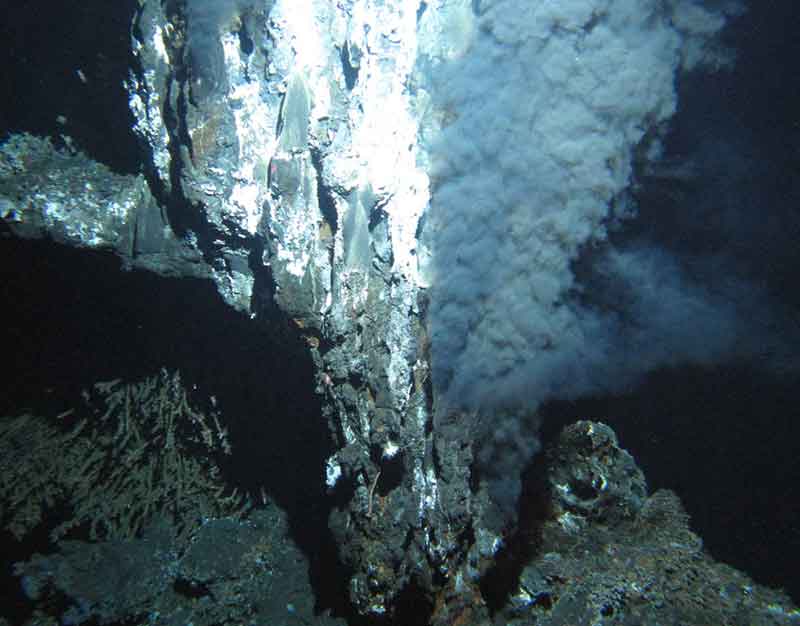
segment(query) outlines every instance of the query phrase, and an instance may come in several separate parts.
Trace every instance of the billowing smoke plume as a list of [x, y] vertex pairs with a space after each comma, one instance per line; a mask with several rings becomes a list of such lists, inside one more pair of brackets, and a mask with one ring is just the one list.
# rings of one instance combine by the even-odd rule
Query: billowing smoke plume
[[[701, 66], [711, 70], [732, 60], [715, 41], [733, 7], [683, 0], [493, 0], [480, 2], [469, 46], [460, 56], [435, 67], [430, 74], [432, 95], [443, 116], [443, 130], [432, 143], [433, 199], [426, 234], [434, 253], [430, 319], [433, 371], [439, 411], [466, 409], [486, 414], [479, 458], [500, 504], [512, 503], [518, 493], [518, 471], [537, 449], [535, 409], [546, 399], [621, 388], [657, 366], [690, 362], [710, 363], [759, 350], [753, 332], [744, 332], [743, 318], [752, 312], [741, 300], [755, 301], [760, 295], [744, 280], [722, 270], [711, 283], [712, 269], [696, 270], [643, 236], [615, 246], [608, 230], [635, 207], [630, 195], [634, 166], [659, 159], [660, 139], [676, 109], [676, 75]], [[680, 171], [668, 172], [662, 174], [680, 180]]]

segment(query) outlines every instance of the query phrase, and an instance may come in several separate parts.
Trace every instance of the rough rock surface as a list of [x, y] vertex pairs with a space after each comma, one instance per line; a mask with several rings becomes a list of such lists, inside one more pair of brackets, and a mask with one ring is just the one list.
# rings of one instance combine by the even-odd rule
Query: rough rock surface
[[174, 236], [165, 219], [143, 176], [118, 175], [79, 152], [57, 151], [49, 140], [25, 134], [11, 136], [0, 149], [0, 217], [16, 235], [26, 238], [47, 237], [62, 244], [83, 248], [111, 248], [118, 254], [126, 267], [154, 270], [164, 275], [208, 277], [208, 270], [197, 251]]
[[507, 542], [485, 574], [478, 589], [457, 579], [438, 594], [431, 624], [509, 625], [538, 624], [546, 625], [585, 624], [605, 625], [714, 624], [747, 624], [774, 625], [795, 623], [800, 614], [783, 592], [762, 588], [736, 569], [715, 561], [703, 549], [702, 540], [689, 529], [689, 518], [675, 493], [662, 489], [648, 496], [643, 474], [627, 451], [618, 446], [615, 433], [603, 423], [582, 420], [565, 428], [538, 468], [545, 473], [537, 488], [527, 494], [518, 531]]
[[[314, 598], [308, 576], [308, 563], [296, 546], [289, 540], [286, 515], [272, 505], [259, 510], [246, 521], [227, 519], [210, 520], [196, 531], [188, 545], [176, 540], [169, 521], [156, 521], [140, 538], [94, 543], [65, 540], [56, 554], [33, 556], [30, 561], [15, 565], [26, 595], [46, 607], [62, 604], [65, 608], [60, 622], [78, 624], [92, 620], [108, 623], [137, 619], [152, 624], [241, 624], [245, 623], [284, 624], [342, 624], [341, 620], [315, 614]], [[28, 624], [59, 623], [43, 615], [31, 619]]]
[[[270, 322], [277, 307], [304, 336], [318, 368], [317, 392], [325, 397], [325, 416], [338, 448], [323, 479], [347, 501], [329, 520], [345, 563], [352, 567], [351, 596], [360, 612], [382, 614], [414, 576], [428, 586], [436, 572], [447, 573], [449, 555], [460, 555], [468, 522], [464, 499], [470, 450], [443, 451], [445, 484], [434, 464], [427, 340], [423, 323], [425, 282], [420, 271], [418, 229], [430, 196], [425, 154], [419, 146], [424, 91], [416, 92], [414, 73], [420, 44], [431, 54], [441, 45], [435, 20], [419, 31], [418, 18], [435, 7], [415, 2], [288, 0], [237, 4], [238, 8], [203, 24], [182, 2], [141, 1], [131, 28], [132, 49], [137, 62], [126, 83], [146, 171], [140, 177], [121, 177], [91, 163], [81, 154], [66, 155], [28, 136], [3, 145], [2, 218], [18, 236], [53, 237], [70, 245], [113, 249], [132, 267], [145, 267], [162, 273], [210, 277], [230, 306]], [[453, 525], [442, 512], [446, 510], [462, 512]]]

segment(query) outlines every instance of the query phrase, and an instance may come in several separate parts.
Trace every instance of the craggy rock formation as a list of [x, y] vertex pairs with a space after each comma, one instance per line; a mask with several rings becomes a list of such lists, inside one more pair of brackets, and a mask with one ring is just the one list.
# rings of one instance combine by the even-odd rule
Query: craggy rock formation
[[211, 277], [230, 306], [271, 320], [276, 305], [306, 339], [318, 368], [318, 392], [326, 396], [326, 416], [340, 450], [328, 463], [328, 485], [350, 493], [348, 504], [330, 522], [342, 546], [342, 558], [353, 567], [352, 598], [363, 611], [382, 612], [415, 571], [430, 578], [429, 559], [440, 561], [456, 544], [433, 545], [428, 535], [437, 487], [430, 457], [428, 375], [422, 321], [416, 235], [419, 219], [428, 201], [428, 178], [418, 163], [417, 122], [407, 86], [415, 60], [416, 14], [377, 1], [336, 7], [326, 2], [240, 4], [228, 12], [195, 4], [143, 2], [132, 26], [133, 49], [139, 64], [129, 79], [130, 103], [147, 168], [144, 177], [118, 176], [81, 155], [54, 151], [47, 141], [21, 135], [4, 144], [2, 164], [2, 217], [17, 235], [28, 237], [48, 236], [75, 246], [112, 248], [132, 267], [145, 267], [162, 273]]
[[541, 555], [523, 569], [517, 591], [503, 611], [508, 624], [529, 624], [533, 615], [537, 624], [553, 625], [560, 624], [704, 624], [708, 623], [791, 624], [797, 615], [786, 595], [756, 585], [739, 571], [713, 560], [702, 550], [702, 540], [688, 528], [688, 519], [675, 493], [660, 490], [645, 500], [637, 515], [615, 523], [592, 522], [581, 531], [569, 528], [564, 517], [544, 527]]
[[[285, 514], [275, 506], [260, 508], [244, 523], [229, 519], [212, 519], [198, 529], [189, 546], [176, 540], [169, 520], [157, 516], [138, 538], [108, 540], [97, 543], [70, 540], [62, 542], [56, 554], [35, 554], [28, 562], [15, 564], [26, 597], [51, 610], [35, 613], [26, 624], [82, 623], [93, 620], [105, 623], [138, 620], [162, 624], [192, 623], [199, 624], [287, 623], [343, 624], [342, 620], [315, 614], [314, 597], [307, 573], [307, 562], [297, 546], [286, 539], [288, 528]], [[52, 606], [65, 605], [60, 622], [52, 617]]]
[[211, 3], [141, 2], [130, 31], [137, 65], [126, 84], [147, 171], [140, 177], [117, 176], [78, 153], [69, 156], [30, 136], [18, 137], [4, 146], [2, 165], [2, 217], [18, 236], [50, 236], [74, 246], [114, 248], [130, 267], [145, 267], [162, 273], [211, 277], [230, 306], [269, 321], [283, 315], [305, 338], [318, 369], [317, 392], [326, 397], [325, 415], [339, 451], [329, 460], [326, 481], [348, 502], [329, 520], [345, 562], [352, 567], [351, 598], [361, 611], [382, 614], [414, 576], [430, 584], [435, 572], [447, 573], [449, 556], [462, 554], [466, 518], [452, 526], [442, 512], [465, 492], [466, 465], [453, 456], [452, 496], [442, 485], [433, 462], [427, 346], [423, 318], [425, 303], [417, 235], [429, 195], [429, 182], [418, 141], [421, 100], [414, 97], [414, 66], [417, 54], [417, 22], [426, 5], [403, 7], [378, 1], [333, 3], [312, 0], [236, 4], [222, 11]]
[[[712, 560], [702, 549], [702, 541], [689, 529], [687, 517], [676, 495], [664, 489], [648, 496], [643, 474], [607, 425], [582, 420], [566, 428], [540, 461], [541, 478], [524, 499], [519, 527], [506, 541], [493, 563], [482, 563], [484, 575], [479, 583], [459, 573], [421, 591], [435, 600], [428, 612], [420, 610], [410, 619], [434, 625], [545, 624], [729, 624], [779, 625], [795, 623], [799, 613], [782, 593], [758, 586], [740, 572]], [[53, 606], [63, 605], [62, 622], [141, 620], [145, 615], [154, 624], [188, 621], [199, 624], [296, 622], [342, 623], [326, 614], [315, 614], [305, 558], [288, 538], [287, 516], [272, 504], [256, 508], [244, 521], [222, 516], [206, 518], [189, 539], [176, 535], [173, 521], [155, 514], [139, 535], [94, 542], [70, 540], [59, 542], [58, 551], [14, 565], [26, 596], [49, 611], [35, 613], [27, 623], [54, 623]]]
[[615, 433], [603, 423], [580, 421], [564, 429], [541, 465], [545, 475], [536, 496], [540, 501], [526, 503], [534, 513], [522, 519], [517, 537], [512, 537], [484, 578], [480, 592], [451, 586], [439, 594], [432, 624], [531, 624], [558, 625], [565, 624], [642, 625], [673, 624], [792, 624], [800, 614], [784, 594], [756, 585], [738, 570], [712, 560], [702, 549], [702, 540], [689, 529], [689, 519], [675, 493], [663, 489], [648, 496], [644, 476], [627, 451], [619, 447]]

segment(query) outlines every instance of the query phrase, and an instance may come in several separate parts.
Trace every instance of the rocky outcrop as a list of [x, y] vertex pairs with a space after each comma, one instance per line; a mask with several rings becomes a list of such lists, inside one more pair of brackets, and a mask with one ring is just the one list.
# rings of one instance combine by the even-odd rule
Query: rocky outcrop
[[[328, 460], [326, 481], [346, 501], [329, 520], [345, 561], [352, 569], [351, 598], [361, 612], [383, 614], [413, 577], [428, 585], [435, 574], [448, 572], [448, 559], [463, 552], [466, 515], [453, 526], [444, 510], [465, 510], [468, 450], [443, 454], [442, 470], [434, 464], [430, 381], [424, 318], [426, 285], [419, 259], [425, 255], [417, 236], [430, 196], [425, 154], [419, 145], [424, 93], [416, 87], [415, 65], [422, 40], [417, 20], [431, 8], [425, 3], [404, 5], [368, 0], [337, 3], [287, 0], [272, 2], [238, 2], [233, 10], [215, 10], [211, 3], [141, 2], [130, 31], [136, 64], [126, 83], [146, 171], [139, 177], [119, 177], [76, 152], [67, 154], [29, 136], [4, 145], [3, 221], [20, 237], [52, 236], [71, 245], [114, 249], [129, 265], [164, 273], [210, 277], [230, 306], [270, 323], [278, 310], [305, 339], [317, 367], [317, 392], [325, 396], [325, 416], [339, 450]], [[436, 47], [436, 26], [428, 26], [424, 46]], [[460, 503], [455, 509], [445, 503], [448, 498]]]
[[[339, 450], [327, 462], [327, 484], [346, 501], [329, 519], [344, 562], [352, 569], [351, 600], [362, 613], [384, 614], [411, 580], [429, 589], [435, 577], [450, 575], [464, 558], [478, 510], [470, 511], [469, 467], [472, 453], [461, 423], [433, 428], [428, 341], [425, 324], [427, 250], [418, 238], [430, 194], [427, 154], [421, 145], [429, 102], [416, 69], [421, 50], [432, 56], [445, 54], [452, 43], [440, 35], [447, 24], [433, 4], [361, 0], [336, 4], [308, 0], [245, 4], [211, 21], [168, 4], [164, 11], [154, 2], [144, 3], [134, 26], [134, 48], [141, 67], [128, 81], [136, 127], [151, 166], [150, 179], [168, 212], [170, 226], [182, 241], [191, 240], [229, 304], [259, 316], [274, 303], [304, 337], [317, 367], [317, 392], [325, 397], [324, 413]], [[483, 553], [491, 553], [497, 537], [478, 530]], [[212, 38], [199, 35], [198, 28], [214, 29]], [[465, 4], [457, 15], [469, 18]]]

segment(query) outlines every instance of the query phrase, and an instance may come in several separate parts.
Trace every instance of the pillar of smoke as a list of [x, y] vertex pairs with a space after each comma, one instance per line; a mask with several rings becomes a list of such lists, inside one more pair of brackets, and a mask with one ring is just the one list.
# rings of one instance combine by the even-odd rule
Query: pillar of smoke
[[442, 130], [430, 145], [434, 188], [426, 234], [434, 254], [430, 317], [433, 377], [439, 411], [468, 410], [483, 414], [479, 460], [495, 501], [509, 509], [519, 492], [519, 472], [538, 448], [538, 420], [529, 417], [544, 400], [619, 386], [659, 364], [717, 359], [729, 348], [735, 316], [726, 300], [684, 280], [680, 266], [658, 251], [642, 247], [600, 254], [595, 274], [619, 300], [601, 307], [587, 306], [573, 268], [578, 255], [594, 245], [608, 248], [606, 228], [611, 211], [620, 206], [631, 181], [634, 154], [657, 156], [660, 135], [676, 109], [675, 75], [682, 70], [723, 65], [731, 59], [715, 41], [733, 5], [714, 9], [693, 0], [581, 0], [569, 1], [494, 0], [478, 2], [471, 42], [460, 56], [432, 67], [429, 77], [431, 93], [442, 116]]

